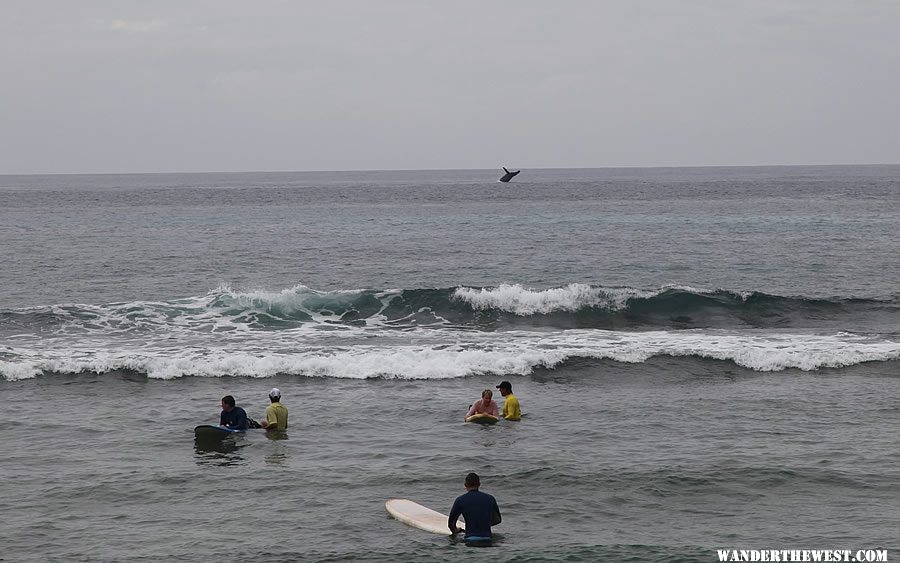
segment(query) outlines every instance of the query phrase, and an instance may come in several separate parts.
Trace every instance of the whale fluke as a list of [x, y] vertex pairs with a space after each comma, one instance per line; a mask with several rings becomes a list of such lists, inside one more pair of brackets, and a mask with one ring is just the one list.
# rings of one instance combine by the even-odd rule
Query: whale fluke
[[506, 167], [502, 167], [505, 173], [499, 180], [501, 182], [508, 182], [514, 177], [521, 172], [521, 170], [513, 171], [514, 172], [509, 171]]

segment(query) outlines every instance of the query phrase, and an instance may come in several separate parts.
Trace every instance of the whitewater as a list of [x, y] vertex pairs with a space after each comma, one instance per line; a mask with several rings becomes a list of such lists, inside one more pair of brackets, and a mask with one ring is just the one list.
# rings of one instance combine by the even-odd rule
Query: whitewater
[[[757, 371], [804, 370], [844, 367], [866, 362], [900, 360], [900, 341], [891, 335], [770, 328], [652, 330], [560, 329], [544, 317], [560, 313], [594, 315], [601, 326], [607, 313], [627, 312], [632, 300], [645, 302], [678, 293], [683, 300], [702, 299], [717, 292], [680, 287], [643, 290], [572, 285], [538, 291], [514, 285], [478, 289], [463, 287], [445, 291], [355, 290], [324, 292], [298, 286], [278, 292], [237, 292], [224, 285], [203, 296], [168, 302], [136, 302], [94, 306], [73, 304], [2, 312], [11, 321], [5, 330], [8, 343], [0, 349], [0, 374], [8, 379], [30, 378], [43, 374], [105, 373], [124, 369], [154, 378], [243, 376], [266, 377], [282, 374], [317, 377], [430, 379], [483, 374], [529, 374], [537, 367], [552, 368], [570, 360], [591, 359], [638, 363], [656, 356], [688, 356], [728, 361]], [[510, 313], [535, 325], [529, 330], [497, 326], [478, 316], [484, 313]], [[728, 306], [745, 305], [751, 294], [731, 296]]]

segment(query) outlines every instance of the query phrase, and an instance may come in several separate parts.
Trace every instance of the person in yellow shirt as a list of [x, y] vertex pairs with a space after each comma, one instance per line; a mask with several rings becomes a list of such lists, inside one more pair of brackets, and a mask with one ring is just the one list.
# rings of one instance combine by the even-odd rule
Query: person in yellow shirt
[[266, 410], [266, 420], [260, 422], [260, 426], [268, 430], [272, 430], [285, 431], [287, 427], [288, 415], [288, 409], [280, 403], [281, 397], [281, 393], [278, 388], [274, 388], [269, 391], [269, 396], [271, 403]]
[[517, 399], [512, 393], [512, 387], [510, 382], [506, 381], [502, 381], [499, 385], [496, 386], [505, 400], [501, 413], [501, 417], [507, 420], [514, 421], [519, 421], [521, 418], [521, 413], [519, 403]]

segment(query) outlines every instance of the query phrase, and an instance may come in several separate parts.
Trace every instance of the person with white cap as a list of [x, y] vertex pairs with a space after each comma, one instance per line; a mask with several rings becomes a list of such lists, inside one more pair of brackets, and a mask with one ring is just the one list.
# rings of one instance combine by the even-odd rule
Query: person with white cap
[[288, 409], [280, 403], [281, 397], [281, 391], [277, 388], [272, 388], [268, 393], [271, 403], [266, 410], [266, 420], [260, 422], [261, 427], [270, 430], [284, 431], [287, 429], [288, 413]]

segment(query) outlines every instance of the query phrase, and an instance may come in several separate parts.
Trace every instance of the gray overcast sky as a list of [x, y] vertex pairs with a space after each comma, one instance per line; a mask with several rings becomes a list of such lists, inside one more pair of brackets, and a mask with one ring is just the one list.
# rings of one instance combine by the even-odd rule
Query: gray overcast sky
[[900, 0], [776, 0], [453, 1], [5, 0], [0, 7], [0, 173], [492, 168], [792, 164], [900, 163]]

